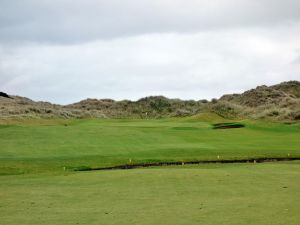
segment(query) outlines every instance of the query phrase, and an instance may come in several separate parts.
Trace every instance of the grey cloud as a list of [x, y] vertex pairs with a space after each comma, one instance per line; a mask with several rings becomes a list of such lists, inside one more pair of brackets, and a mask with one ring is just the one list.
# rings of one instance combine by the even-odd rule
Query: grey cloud
[[0, 0], [0, 91], [26, 96], [38, 100], [46, 100], [58, 103], [69, 103], [89, 97], [123, 99], [136, 99], [149, 95], [164, 95], [177, 98], [194, 99], [218, 97], [225, 93], [240, 92], [261, 84], [272, 84], [287, 80], [300, 80], [300, 62], [299, 58], [300, 40], [300, 1], [292, 0], [279, 1], [273, 0], [124, 0], [13, 0]]
[[58, 103], [70, 103], [87, 97], [125, 99], [135, 99], [149, 95], [163, 95], [188, 99], [196, 99], [218, 97], [224, 93], [239, 92], [263, 84], [272, 84], [287, 80], [296, 80], [300, 78], [300, 63], [294, 63], [299, 54], [300, 42], [294, 37], [296, 28], [289, 29], [283, 27], [274, 29], [244, 29], [210, 31], [191, 34], [161, 34], [143, 35], [119, 39], [92, 42], [79, 45], [24, 45], [8, 52], [0, 51], [0, 90], [13, 94], [17, 94], [30, 97], [37, 100], [48, 100]]
[[186, 32], [196, 32], [214, 29], [220, 29], [236, 27], [253, 26], [268, 26], [288, 22], [296, 22], [300, 20], [300, 1], [296, 0], [287, 0], [283, 1], [277, 0], [201, 0], [171, 0], [84, 0], [17, 0], [13, 1], [9, 0], [0, 0], [0, 42], [14, 44], [22, 42], [34, 42], [67, 44], [87, 42], [102, 39], [107, 39], [151, 33]]

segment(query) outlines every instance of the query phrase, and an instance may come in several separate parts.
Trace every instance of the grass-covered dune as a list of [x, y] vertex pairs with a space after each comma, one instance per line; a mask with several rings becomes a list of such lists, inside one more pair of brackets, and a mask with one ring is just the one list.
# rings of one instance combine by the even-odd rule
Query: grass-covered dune
[[93, 99], [89, 98], [69, 105], [60, 105], [42, 101], [35, 101], [25, 97], [10, 95], [4, 93], [0, 94], [0, 118], [62, 118], [66, 119], [85, 118], [132, 118], [146, 119], [180, 117], [196, 115], [199, 113], [205, 113], [213, 112], [225, 118], [237, 118], [260, 119], [275, 121], [293, 121], [295, 122], [300, 120], [300, 81], [283, 82], [277, 85], [269, 86], [262, 85], [240, 94], [228, 94], [224, 95], [219, 99], [213, 99], [210, 101], [204, 99], [200, 100], [190, 100], [172, 99], [162, 96], [150, 96], [142, 98], [136, 101], [126, 100], [116, 101], [112, 99]]
[[214, 129], [213, 123], [231, 123], [235, 121], [227, 121], [213, 114], [203, 114], [191, 117], [181, 118], [143, 120], [109, 119], [65, 120], [35, 120], [19, 122], [11, 122], [7, 121], [0, 126], [0, 174], [12, 174], [55, 171], [72, 168], [99, 168], [127, 164], [161, 162], [167, 162], [203, 160], [248, 159], [266, 157], [300, 157], [300, 124], [288, 124], [246, 121], [237, 121], [245, 126], [237, 129]]

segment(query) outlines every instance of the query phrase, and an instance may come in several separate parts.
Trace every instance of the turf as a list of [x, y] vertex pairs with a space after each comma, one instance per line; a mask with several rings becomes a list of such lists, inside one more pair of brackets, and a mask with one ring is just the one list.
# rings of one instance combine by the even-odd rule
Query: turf
[[[71, 120], [47, 120], [1, 121], [0, 130], [0, 225], [75, 225], [100, 225], [169, 224], [241, 225], [245, 224], [264, 225], [268, 224], [277, 225], [298, 225], [300, 220], [299, 214], [300, 206], [300, 161], [257, 164], [218, 164], [185, 166], [175, 166], [130, 170], [75, 172], [81, 170], [127, 164], [158, 162], [170, 162], [200, 160], [244, 159], [266, 157], [300, 157], [300, 125], [250, 121], [227, 121], [215, 115], [205, 114], [186, 118], [147, 120], [101, 119]], [[246, 126], [238, 129], [213, 129], [215, 123], [240, 123]]]
[[4, 176], [0, 177], [0, 224], [7, 225], [33, 225], [37, 224], [50, 225], [110, 225], [114, 224], [123, 225], [133, 225], [137, 224], [150, 225], [182, 224], [195, 225], [246, 225], [250, 224], [259, 225], [271, 224], [276, 225], [298, 225], [300, 220], [300, 194], [299, 190], [300, 182], [300, 161], [287, 163], [246, 164], [187, 166], [127, 170], [62, 173], [58, 175], [48, 174], [34, 174]]
[[60, 171], [64, 168], [77, 167], [103, 167], [126, 164], [171, 161], [211, 160], [220, 159], [241, 159], [257, 157], [300, 157], [300, 124], [286, 124], [246, 121], [241, 121], [246, 127], [237, 129], [213, 129], [212, 122], [225, 122], [221, 121], [206, 122], [197, 117], [192, 118], [149, 120], [95, 120], [97, 119], [66, 121], [34, 121], [16, 124], [0, 125], [0, 175], [56, 171]]

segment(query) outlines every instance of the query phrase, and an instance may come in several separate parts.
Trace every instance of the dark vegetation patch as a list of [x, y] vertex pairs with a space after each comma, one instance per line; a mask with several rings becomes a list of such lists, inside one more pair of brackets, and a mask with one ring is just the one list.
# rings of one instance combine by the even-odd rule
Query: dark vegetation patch
[[284, 122], [285, 125], [291, 125], [295, 124], [295, 122]]
[[17, 168], [3, 167], [5, 168], [1, 168], [0, 175], [0, 176], [11, 175], [18, 175], [26, 173], [24, 171]]
[[213, 125], [213, 129], [228, 129], [237, 128], [241, 128], [245, 127], [245, 125], [241, 123], [216, 123], [214, 124]]
[[71, 171], [88, 171], [93, 170], [91, 167], [87, 166], [66, 166], [65, 165], [64, 170]]
[[2, 97], [9, 98], [11, 97], [7, 94], [3, 92], [0, 92], [0, 96]]

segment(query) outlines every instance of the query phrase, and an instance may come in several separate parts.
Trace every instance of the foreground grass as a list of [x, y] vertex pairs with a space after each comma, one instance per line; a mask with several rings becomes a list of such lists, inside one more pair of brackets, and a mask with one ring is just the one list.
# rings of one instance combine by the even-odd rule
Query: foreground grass
[[45, 173], [41, 174], [0, 176], [0, 224], [7, 225], [33, 225], [37, 224], [50, 225], [98, 225], [123, 224], [164, 225], [168, 224], [211, 225], [221, 224], [226, 225], [264, 225], [268, 224], [277, 225], [298, 225], [300, 220], [300, 194], [299, 190], [300, 182], [300, 161], [287, 163], [243, 164], [219, 165], [185, 166], [128, 170], [85, 172], [65, 172], [59, 175]]
[[171, 161], [179, 161], [229, 159], [240, 159], [260, 157], [300, 157], [300, 124], [292, 125], [246, 121], [241, 121], [247, 127], [236, 129], [226, 129], [222, 130], [212, 129], [212, 122], [225, 122], [215, 117], [209, 116], [210, 123], [203, 118], [195, 117], [176, 119], [146, 120], [95, 120], [97, 119], [68, 121], [58, 120], [46, 120], [22, 121], [14, 124], [0, 125], [0, 175], [4, 175], [56, 171], [61, 171], [66, 167], [104, 167], [125, 164]]
[[212, 123], [229, 122], [212, 115], [178, 119], [142, 120], [43, 120], [7, 121], [0, 126], [0, 225], [75, 225], [99, 225], [170, 224], [240, 225], [247, 224], [264, 225], [268, 224], [277, 225], [298, 225], [300, 220], [299, 212], [300, 208], [300, 161], [282, 163], [178, 166], [128, 170], [81, 172], [74, 172], [63, 168], [107, 167], [116, 165], [153, 162], [229, 159], [243, 159], [263, 157], [300, 157], [300, 125], [245, 121], [236, 121], [247, 126], [237, 129], [213, 129]]

